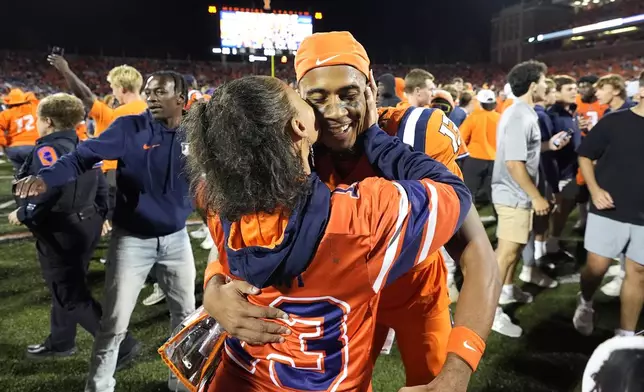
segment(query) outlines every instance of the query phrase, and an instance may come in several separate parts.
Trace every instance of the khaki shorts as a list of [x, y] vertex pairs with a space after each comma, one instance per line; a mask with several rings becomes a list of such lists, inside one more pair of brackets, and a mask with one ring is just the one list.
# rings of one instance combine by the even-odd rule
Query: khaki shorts
[[533, 210], [529, 209], [512, 207], [498, 204], [493, 204], [498, 216], [497, 229], [496, 233], [497, 238], [512, 242], [519, 244], [527, 244], [532, 229], [533, 217]]

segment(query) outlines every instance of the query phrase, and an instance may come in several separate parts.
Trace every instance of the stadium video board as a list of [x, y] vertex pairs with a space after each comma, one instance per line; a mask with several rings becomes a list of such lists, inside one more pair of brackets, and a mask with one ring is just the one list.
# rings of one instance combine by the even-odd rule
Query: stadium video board
[[221, 10], [220, 17], [221, 48], [239, 48], [285, 50], [296, 51], [304, 38], [313, 33], [313, 24], [312, 17], [307, 15], [253, 12]]

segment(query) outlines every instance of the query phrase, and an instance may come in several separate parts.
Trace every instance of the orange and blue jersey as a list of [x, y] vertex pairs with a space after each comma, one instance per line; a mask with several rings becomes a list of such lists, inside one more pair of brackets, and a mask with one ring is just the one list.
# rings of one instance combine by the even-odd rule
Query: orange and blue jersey
[[313, 192], [287, 216], [280, 212], [247, 216], [236, 222], [221, 221], [212, 233], [219, 250], [219, 259], [209, 264], [206, 279], [218, 273], [246, 281], [262, 289], [261, 294], [248, 297], [253, 304], [280, 308], [290, 317], [282, 323], [292, 331], [284, 343], [252, 347], [232, 338], [227, 338], [223, 360], [208, 391], [369, 391], [372, 371], [370, 360], [377, 294], [442, 246], [460, 226], [471, 205], [470, 195], [461, 180], [442, 165], [423, 154], [411, 150], [397, 139], [390, 137], [376, 127], [372, 127], [365, 137], [365, 154], [369, 162], [380, 169], [384, 177], [399, 176], [399, 182], [372, 177], [350, 185], [340, 185], [332, 191], [314, 174], [309, 178]]
[[587, 118], [590, 123], [588, 128], [590, 129], [596, 125], [599, 120], [603, 117], [606, 111], [610, 107], [607, 105], [603, 105], [596, 101], [588, 103], [583, 101], [581, 95], [577, 95], [576, 100], [577, 107], [576, 111], [578, 115], [582, 116]]
[[[457, 159], [467, 156], [467, 150], [461, 138], [459, 130], [444, 112], [438, 109], [413, 107], [406, 103], [402, 103], [394, 107], [379, 108], [379, 125], [386, 132], [392, 136], [396, 136], [416, 151], [423, 152], [446, 166], [454, 173], [462, 177], [461, 170], [456, 163]], [[370, 173], [366, 176], [374, 175]]]

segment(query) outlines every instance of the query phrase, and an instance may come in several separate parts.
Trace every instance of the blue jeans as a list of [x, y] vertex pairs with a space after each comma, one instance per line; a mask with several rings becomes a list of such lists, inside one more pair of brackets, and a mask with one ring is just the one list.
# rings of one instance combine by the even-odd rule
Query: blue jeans
[[171, 326], [172, 330], [195, 310], [195, 287], [196, 271], [189, 237], [185, 228], [175, 233], [160, 237], [143, 237], [131, 234], [122, 229], [115, 228], [112, 234], [107, 258], [103, 305], [103, 314], [100, 329], [95, 338], [87, 383], [85, 388], [85, 392], [113, 392], [116, 384], [114, 377], [120, 343], [126, 335], [131, 315], [136, 305], [139, 294], [152, 267], [156, 270], [158, 283], [166, 294], [171, 317]]
[[16, 172], [21, 168], [28, 156], [32, 153], [34, 146], [24, 145], [26, 146], [21, 146], [9, 147], [5, 149], [5, 154], [6, 152], [7, 157], [11, 162]]

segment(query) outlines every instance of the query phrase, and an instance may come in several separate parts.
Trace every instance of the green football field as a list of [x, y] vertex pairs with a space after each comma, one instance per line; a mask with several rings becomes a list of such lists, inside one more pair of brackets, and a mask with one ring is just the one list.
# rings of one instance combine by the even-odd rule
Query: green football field
[[[568, 283], [544, 292], [530, 286], [525, 289], [537, 295], [533, 304], [507, 308], [508, 313], [524, 327], [524, 336], [518, 339], [506, 338], [493, 332], [489, 338], [485, 357], [472, 380], [470, 390], [477, 392], [513, 391], [532, 392], [578, 391], [585, 363], [595, 347], [604, 340], [610, 337], [618, 322], [618, 301], [599, 295], [595, 308], [601, 317], [594, 336], [584, 338], [574, 330], [571, 320], [574, 311], [578, 283]], [[42, 342], [48, 333], [50, 296], [43, 282], [32, 239], [16, 239], [0, 242], [0, 384], [3, 391], [19, 392], [52, 391], [79, 391], [83, 388], [92, 342], [90, 335], [78, 327], [77, 354], [69, 358], [34, 362], [25, 359], [26, 345]], [[137, 305], [129, 327], [134, 335], [144, 343], [144, 351], [134, 365], [117, 373], [117, 391], [166, 391], [167, 370], [155, 351], [168, 336], [169, 318], [165, 302], [151, 307]], [[374, 390], [378, 392], [397, 391], [404, 383], [404, 372], [398, 353], [394, 348], [390, 356], [380, 356], [374, 375]], [[25, 232], [24, 228], [8, 226], [6, 218], [14, 206], [6, 206], [10, 200], [11, 167], [0, 164], [0, 208], [0, 231], [2, 235]], [[89, 278], [96, 298], [100, 300], [104, 276], [104, 268], [98, 261], [105, 251], [104, 241], [97, 251], [91, 264]], [[202, 273], [205, 268], [207, 252], [199, 248], [196, 240], [193, 244], [198, 271], [197, 298], [201, 302]], [[585, 259], [579, 236], [568, 232], [567, 241], [568, 249], [581, 260]], [[574, 274], [578, 268], [573, 262], [562, 265], [557, 272], [574, 280]], [[140, 295], [139, 301], [150, 293], [152, 287], [146, 287]], [[495, 226], [489, 226], [488, 230], [491, 235]]]

